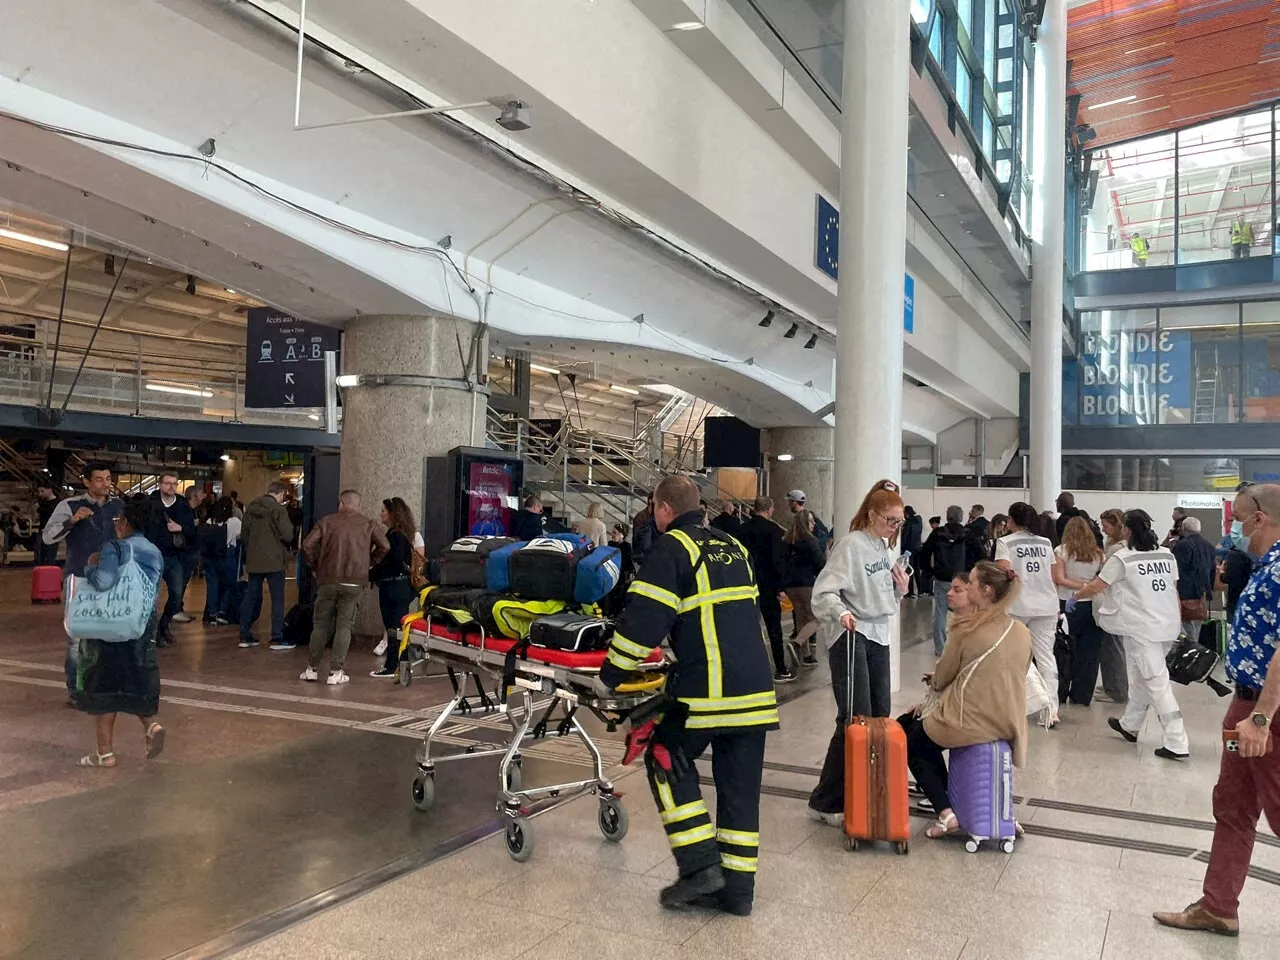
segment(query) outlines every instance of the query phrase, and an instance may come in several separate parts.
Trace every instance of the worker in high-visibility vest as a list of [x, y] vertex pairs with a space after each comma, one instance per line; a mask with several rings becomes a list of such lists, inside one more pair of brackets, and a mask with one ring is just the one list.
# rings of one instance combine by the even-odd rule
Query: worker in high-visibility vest
[[1240, 213], [1231, 226], [1231, 236], [1232, 254], [1234, 259], [1249, 258], [1254, 238], [1252, 226], [1246, 221], [1244, 213]]
[[1136, 232], [1130, 238], [1129, 242], [1132, 252], [1135, 265], [1139, 267], [1146, 267], [1149, 256], [1149, 245], [1147, 240], [1140, 234]]

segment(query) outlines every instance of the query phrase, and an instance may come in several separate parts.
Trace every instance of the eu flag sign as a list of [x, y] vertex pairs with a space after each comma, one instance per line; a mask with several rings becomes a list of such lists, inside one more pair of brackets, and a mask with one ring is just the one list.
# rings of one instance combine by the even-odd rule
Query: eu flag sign
[[[815, 266], [834, 280], [838, 280], [839, 254], [839, 213], [832, 204], [821, 195], [816, 196]], [[904, 274], [904, 330], [908, 333], [914, 333], [914, 278], [909, 274]]]
[[821, 195], [817, 195], [816, 208], [815, 266], [834, 280], [838, 280], [839, 238], [839, 214], [835, 207]]

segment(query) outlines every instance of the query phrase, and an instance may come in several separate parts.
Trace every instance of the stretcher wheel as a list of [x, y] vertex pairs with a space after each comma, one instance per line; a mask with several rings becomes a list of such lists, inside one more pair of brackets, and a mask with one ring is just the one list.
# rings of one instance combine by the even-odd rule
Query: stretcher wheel
[[522, 765], [519, 759], [514, 759], [508, 768], [506, 783], [507, 793], [518, 793], [522, 790], [523, 784]]
[[420, 775], [414, 779], [412, 786], [412, 798], [415, 808], [421, 811], [430, 810], [434, 804], [434, 776]]
[[1002, 851], [1006, 854], [1012, 854], [1014, 850], [1014, 839], [1007, 839], [1002, 842], [1001, 847]]
[[847, 834], [844, 837], [844, 847], [846, 851], [853, 852], [858, 851], [858, 840]]
[[904, 841], [895, 843], [895, 850], [898, 855], [904, 856], [909, 854], [910, 847], [908, 842]]
[[602, 834], [606, 840], [616, 843], [620, 842], [627, 834], [629, 829], [629, 818], [626, 808], [616, 799], [601, 801], [598, 812], [598, 825]]
[[977, 853], [979, 849], [979, 842], [975, 839], [971, 838], [965, 842], [965, 847], [966, 851], [972, 854]]
[[533, 851], [533, 840], [527, 819], [523, 817], [517, 817], [508, 821], [504, 833], [504, 837], [508, 854], [515, 862], [526, 862], [531, 858]]

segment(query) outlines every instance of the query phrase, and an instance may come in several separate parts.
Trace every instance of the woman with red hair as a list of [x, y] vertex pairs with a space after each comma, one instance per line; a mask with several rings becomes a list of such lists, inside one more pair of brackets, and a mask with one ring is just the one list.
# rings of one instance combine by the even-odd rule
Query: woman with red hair
[[830, 743], [820, 780], [809, 800], [810, 817], [837, 826], [843, 822], [844, 794], [844, 729], [851, 716], [889, 717], [891, 704], [890, 669], [891, 618], [899, 612], [900, 602], [909, 589], [909, 577], [897, 561], [896, 539], [904, 521], [904, 505], [897, 483], [883, 479], [868, 492], [851, 524], [850, 532], [836, 543], [813, 588], [811, 608], [820, 625], [818, 635], [827, 650], [837, 711], [836, 729]]

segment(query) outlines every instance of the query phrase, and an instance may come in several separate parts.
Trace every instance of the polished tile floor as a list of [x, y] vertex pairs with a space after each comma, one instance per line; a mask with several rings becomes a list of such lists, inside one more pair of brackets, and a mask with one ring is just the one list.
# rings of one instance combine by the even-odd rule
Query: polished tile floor
[[[62, 705], [57, 610], [22, 606], [24, 582], [0, 572], [0, 594], [10, 626], [0, 648], [0, 958], [267, 958], [593, 957], [771, 958], [785, 951], [799, 956], [984, 960], [1273, 957], [1280, 930], [1280, 877], [1268, 874], [1245, 885], [1240, 941], [1160, 930], [1149, 918], [1151, 909], [1179, 907], [1197, 897], [1218, 752], [1216, 728], [1224, 705], [1202, 687], [1178, 690], [1192, 737], [1193, 759], [1175, 766], [1150, 755], [1159, 742], [1150, 724], [1136, 747], [1106, 729], [1107, 705], [1066, 710], [1061, 729], [1035, 732], [1028, 767], [1017, 775], [1028, 833], [1012, 856], [924, 839], [922, 818], [908, 858], [877, 848], [845, 853], [838, 832], [806, 820], [802, 804], [830, 735], [833, 707], [821, 666], [784, 690], [783, 729], [770, 737], [756, 911], [747, 920], [659, 910], [656, 892], [675, 875], [644, 781], [630, 771], [620, 781], [632, 823], [621, 845], [601, 840], [590, 797], [562, 804], [533, 820], [534, 858], [524, 865], [511, 862], [495, 829], [493, 767], [483, 760], [442, 767], [438, 804], [428, 816], [413, 811], [407, 798], [417, 731], [410, 729], [446, 698], [442, 681], [417, 682], [407, 690], [363, 677], [373, 660], [365, 650], [352, 655], [354, 683], [337, 689], [298, 684], [301, 655], [236, 650], [234, 632], [180, 627], [180, 646], [162, 662], [171, 746], [162, 759], [146, 766], [138, 743], [122, 742], [122, 765], [113, 771], [80, 771], [71, 765], [90, 745], [87, 720]], [[928, 603], [908, 603], [903, 676], [913, 678], [929, 665]], [[582, 772], [563, 751], [531, 758], [527, 780]], [[1255, 866], [1280, 873], [1280, 842], [1268, 834], [1255, 852]], [[496, 728], [474, 718], [451, 731], [460, 740], [493, 738]], [[908, 706], [916, 690], [908, 681], [897, 705]]]

